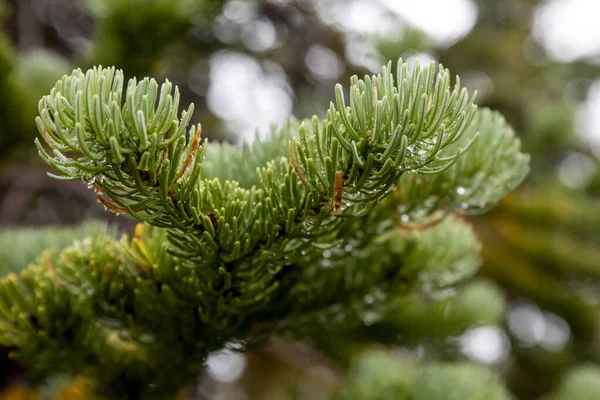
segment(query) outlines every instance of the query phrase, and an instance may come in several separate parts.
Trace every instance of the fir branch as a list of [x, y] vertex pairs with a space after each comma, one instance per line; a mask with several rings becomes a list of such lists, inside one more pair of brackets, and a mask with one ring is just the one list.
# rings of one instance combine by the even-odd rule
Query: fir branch
[[469, 214], [487, 211], [522, 182], [529, 170], [529, 156], [520, 152], [520, 142], [509, 125], [499, 113], [486, 109], [478, 110], [473, 122], [462, 138], [450, 146], [442, 156], [450, 156], [465, 146], [476, 136], [479, 137], [466, 152], [448, 170], [436, 174], [408, 173], [401, 178], [393, 199], [394, 203], [401, 203], [399, 209], [401, 225], [407, 226], [423, 224], [438, 219], [449, 212], [456, 212]]
[[[398, 229], [392, 224], [368, 222], [364, 223], [358, 235], [339, 239], [342, 244], [325, 249], [318, 264], [310, 263], [298, 265], [294, 273], [282, 282], [282, 291], [289, 297], [290, 303], [279, 323], [281, 332], [294, 335], [317, 335], [325, 330], [339, 330], [342, 325], [346, 331], [350, 327], [362, 326], [366, 319], [370, 325], [388, 315], [410, 313], [404, 307], [407, 303], [404, 296], [410, 293], [426, 294], [433, 297], [443, 295], [445, 290], [471, 276], [480, 264], [480, 245], [470, 226], [451, 216], [436, 226], [424, 231], [405, 232]], [[282, 299], [275, 296], [277, 304], [282, 305]]]
[[[153, 79], [131, 80], [125, 85], [122, 71], [101, 67], [63, 77], [39, 104], [38, 128], [50, 151], [37, 139], [40, 156], [58, 172], [57, 179], [81, 179], [98, 192], [99, 200], [111, 211], [128, 213], [146, 224], [118, 243], [104, 237], [77, 243], [55, 257], [42, 259], [18, 275], [10, 274], [0, 280], [0, 343], [13, 347], [17, 356], [48, 371], [52, 352], [65, 355], [54, 364], [70, 371], [86, 370], [114, 397], [162, 398], [198, 374], [208, 353], [233, 344], [244, 347], [278, 332], [302, 337], [324, 322], [362, 323], [365, 313], [413, 290], [436, 292], [471, 276], [478, 264], [478, 243], [468, 227], [452, 218], [414, 230], [397, 229], [404, 221], [397, 208], [442, 220], [444, 214], [457, 208], [457, 187], [469, 189], [467, 202], [493, 204], [521, 181], [528, 166], [511, 131], [495, 113], [477, 111], [473, 98], [457, 83], [451, 91], [449, 71], [417, 65], [412, 73], [399, 61], [395, 79], [388, 64], [379, 75], [351, 80], [348, 107], [340, 85], [325, 119], [290, 123], [272, 131], [270, 137], [239, 150], [229, 145], [202, 144], [199, 127], [188, 128], [193, 105], [178, 117], [179, 93], [168, 80], [160, 87]], [[164, 371], [165, 364], [182, 371], [175, 375]]]

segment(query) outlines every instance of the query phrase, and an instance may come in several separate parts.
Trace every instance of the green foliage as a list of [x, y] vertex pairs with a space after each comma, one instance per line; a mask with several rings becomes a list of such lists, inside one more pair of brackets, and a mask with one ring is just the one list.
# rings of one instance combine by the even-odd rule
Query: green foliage
[[112, 230], [108, 229], [105, 225], [98, 222], [89, 222], [75, 227], [45, 227], [15, 228], [13, 227], [0, 229], [0, 276], [6, 275], [10, 272], [17, 272], [35, 261], [44, 250], [56, 252], [60, 251], [72, 243], [75, 239], [79, 239], [86, 236], [93, 237], [108, 234], [112, 236], [116, 236]]
[[351, 369], [346, 384], [335, 399], [342, 400], [442, 400], [509, 400], [513, 398], [503, 386], [495, 373], [483, 367], [464, 363], [443, 364], [439, 363], [419, 363], [398, 358], [391, 355], [379, 352], [368, 352], [356, 359]]
[[400, 296], [382, 307], [381, 325], [391, 332], [396, 332], [403, 335], [406, 340], [413, 340], [422, 339], [424, 335], [435, 338], [459, 334], [467, 328], [472, 326], [497, 324], [502, 322], [506, 307], [504, 296], [498, 287], [489, 281], [477, 280], [467, 284], [454, 295], [446, 298], [432, 300], [416, 293], [405, 296]]
[[[100, 392], [116, 398], [164, 398], [199, 374], [209, 353], [227, 347], [242, 349], [279, 333], [303, 338], [342, 324], [366, 324], [370, 314], [412, 290], [437, 294], [473, 274], [479, 262], [477, 240], [468, 226], [453, 217], [442, 219], [449, 212], [474, 212], [495, 203], [522, 180], [527, 171], [527, 157], [518, 152], [519, 142], [499, 115], [488, 110], [477, 111], [473, 98], [457, 83], [451, 90], [448, 70], [417, 64], [412, 72], [400, 61], [394, 76], [389, 65], [378, 75], [351, 79], [348, 103], [339, 84], [325, 119], [289, 123], [273, 131], [269, 138], [240, 150], [232, 146], [202, 143], [198, 126], [188, 130], [193, 104], [177, 118], [180, 92], [167, 81], [160, 88], [154, 79], [124, 81], [122, 71], [101, 67], [63, 77], [39, 103], [38, 128], [50, 152], [36, 139], [40, 156], [58, 172], [57, 179], [81, 179], [97, 191], [99, 201], [112, 212], [127, 213], [141, 221], [133, 238], [117, 242], [105, 236], [81, 241], [15, 274], [0, 279], [0, 343], [15, 349], [13, 355], [43, 374], [50, 370], [83, 373], [94, 379]], [[435, 214], [438, 225], [407, 232], [402, 208], [423, 217]]]
[[[345, 316], [343, 324], [331, 326], [323, 321], [318, 321], [319, 332], [310, 335], [312, 342], [342, 365], [351, 364], [362, 352], [366, 344], [383, 344], [396, 345], [400, 340], [403, 345], [414, 346], [418, 345], [425, 350], [425, 357], [439, 357], [440, 350], [446, 352], [454, 347], [447, 339], [461, 334], [470, 327], [502, 324], [505, 317], [506, 307], [505, 296], [497, 285], [490, 281], [477, 279], [457, 288], [452, 288], [451, 293], [446, 292], [422, 293], [418, 287], [407, 292], [401, 289], [384, 290], [380, 287], [366, 297], [367, 306], [359, 307], [358, 320], [347, 317], [354, 312], [346, 310], [341, 314]], [[323, 336], [324, 326], [334, 331]], [[331, 320], [335, 320], [339, 314], [332, 313]], [[345, 296], [353, 296], [350, 292]]]
[[451, 154], [469, 145], [468, 140], [478, 134], [478, 139], [473, 145], [468, 157], [462, 157], [447, 170], [435, 175], [405, 174], [401, 179], [397, 196], [402, 202], [403, 222], [422, 224], [429, 221], [438, 219], [449, 211], [459, 211], [465, 213], [480, 213], [495, 205], [505, 194], [507, 189], [512, 190], [522, 181], [528, 171], [529, 156], [520, 153], [520, 143], [515, 138], [514, 133], [499, 113], [484, 109], [479, 112], [464, 136], [442, 153]]
[[[397, 332], [397, 328], [421, 330], [420, 322], [427, 318], [426, 314], [441, 304], [433, 305], [427, 297], [439, 295], [439, 291], [471, 275], [477, 266], [479, 245], [470, 227], [452, 217], [436, 226], [422, 232], [404, 232], [394, 229], [382, 235], [384, 225], [372, 225], [365, 223], [362, 230], [343, 246], [331, 247], [324, 252], [319, 268], [305, 266], [290, 277], [296, 282], [288, 294], [295, 301], [281, 325], [293, 333], [301, 332], [316, 338], [326, 330], [331, 330], [334, 338], [340, 335], [357, 336], [362, 329], [375, 324], [396, 325], [390, 332]], [[445, 266], [438, 281], [431, 275], [438, 261]], [[369, 244], [375, 235], [381, 243]], [[463, 250], [462, 254], [453, 253], [456, 248]], [[447, 238], [442, 242], [435, 242], [438, 237]], [[448, 254], [447, 258], [441, 259], [440, 254]], [[349, 261], [348, 252], [353, 259]]]
[[[436, 289], [443, 289], [454, 285], [464, 280], [474, 274], [480, 262], [479, 257], [480, 246], [470, 226], [450, 218], [442, 222], [439, 226], [424, 232], [417, 232], [408, 236], [414, 244], [414, 248], [406, 259], [407, 264], [412, 266], [418, 274], [424, 291], [430, 292]], [[406, 276], [410, 276], [413, 271], [409, 269], [404, 272]], [[448, 235], [449, 230], [453, 230], [453, 235]], [[443, 242], [448, 243], [441, 246]]]

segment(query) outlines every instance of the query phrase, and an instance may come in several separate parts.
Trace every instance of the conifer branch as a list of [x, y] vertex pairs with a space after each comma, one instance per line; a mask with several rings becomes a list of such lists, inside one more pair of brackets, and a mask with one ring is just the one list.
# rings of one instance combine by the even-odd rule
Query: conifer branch
[[[125, 85], [122, 71], [100, 67], [63, 77], [39, 104], [38, 129], [49, 149], [36, 139], [40, 156], [57, 171], [57, 179], [81, 179], [96, 191], [100, 202], [113, 212], [126, 212], [145, 224], [120, 242], [103, 237], [78, 242], [51, 259], [42, 259], [21, 273], [0, 278], [0, 343], [16, 348], [15, 355], [44, 370], [56, 365], [73, 372], [85, 368], [111, 396], [161, 398], [200, 373], [207, 353], [234, 345], [244, 347], [278, 332], [301, 337], [325, 323], [360, 323], [368, 307], [382, 306], [408, 290], [436, 292], [471, 276], [478, 264], [478, 244], [469, 227], [454, 218], [444, 218], [448, 212], [479, 210], [495, 203], [522, 180], [527, 171], [527, 157], [519, 153], [519, 142], [499, 115], [488, 110], [477, 111], [474, 100], [458, 82], [451, 90], [449, 72], [441, 67], [416, 65], [412, 72], [400, 61], [394, 76], [389, 63], [378, 76], [351, 79], [348, 103], [339, 84], [325, 119], [288, 123], [272, 130], [270, 137], [239, 150], [231, 145], [201, 142], [199, 125], [189, 128], [193, 104], [178, 119], [179, 93], [168, 80], [160, 86], [152, 79], [131, 80]], [[410, 231], [397, 226], [411, 222], [422, 228]], [[178, 366], [178, 376], [164, 370], [164, 365]], [[57, 350], [65, 360], [50, 360]], [[384, 295], [377, 301], [370, 301], [376, 293]]]

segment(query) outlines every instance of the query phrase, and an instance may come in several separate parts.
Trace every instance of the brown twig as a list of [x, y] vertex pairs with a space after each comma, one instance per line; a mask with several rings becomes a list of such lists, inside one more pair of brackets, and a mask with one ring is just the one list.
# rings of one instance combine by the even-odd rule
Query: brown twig
[[306, 188], [308, 185], [306, 178], [303, 175], [297, 163], [294, 155], [293, 148], [292, 144], [290, 139], [290, 141], [288, 141], [288, 147], [290, 158], [294, 171], [302, 183]]
[[336, 171], [334, 185], [334, 194], [332, 208], [332, 215], [339, 215], [339, 210], [342, 204], [343, 182], [342, 175], [342, 171]]
[[115, 213], [116, 214], [126, 214], [127, 210], [123, 207], [120, 206], [115, 203], [108, 200], [104, 198], [100, 195], [96, 193], [96, 197], [99, 203], [100, 203], [107, 209]]
[[201, 125], [198, 129], [190, 146], [190, 149], [188, 153], [185, 161], [177, 176], [172, 185], [171, 190], [175, 184], [185, 173], [191, 164], [200, 145], [201, 139]]

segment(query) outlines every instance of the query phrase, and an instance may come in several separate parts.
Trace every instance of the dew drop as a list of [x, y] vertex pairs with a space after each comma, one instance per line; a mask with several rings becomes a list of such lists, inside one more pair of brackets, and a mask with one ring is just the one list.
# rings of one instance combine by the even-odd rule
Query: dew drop
[[466, 189], [463, 187], [458, 187], [456, 190], [457, 194], [460, 195], [464, 195], [466, 193]]
[[95, 182], [96, 178], [95, 176], [90, 176], [92, 177], [87, 176], [83, 176], [85, 177], [82, 177], [82, 181], [86, 184], [88, 188], [91, 188]]
[[406, 223], [408, 223], [410, 219], [408, 215], [406, 214], [402, 214], [400, 218], [401, 222]]

